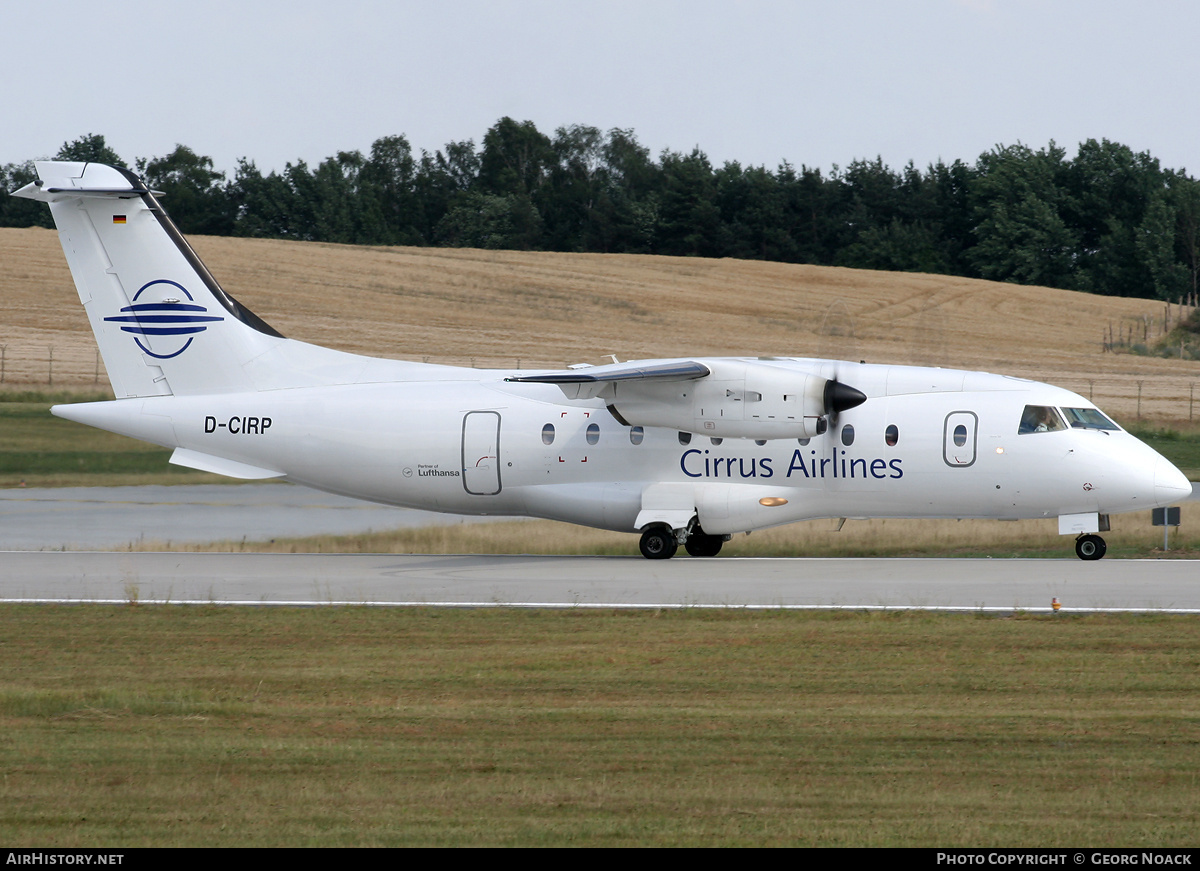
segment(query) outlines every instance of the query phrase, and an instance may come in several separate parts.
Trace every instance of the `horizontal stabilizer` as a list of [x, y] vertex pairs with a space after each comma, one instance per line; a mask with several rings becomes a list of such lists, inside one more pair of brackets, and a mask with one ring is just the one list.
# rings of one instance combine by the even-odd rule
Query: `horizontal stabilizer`
[[266, 469], [184, 448], [176, 448], [168, 461], [173, 464], [234, 478], [249, 480], [284, 477], [284, 472]]

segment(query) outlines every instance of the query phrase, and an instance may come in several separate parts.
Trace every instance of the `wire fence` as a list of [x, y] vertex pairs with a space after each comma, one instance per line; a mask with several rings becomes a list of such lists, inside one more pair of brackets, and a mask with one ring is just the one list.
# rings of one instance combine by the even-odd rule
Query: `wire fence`
[[[1110, 414], [1125, 422], [1163, 420], [1200, 422], [1200, 380], [1193, 375], [1132, 375], [1098, 374], [1094, 377], [1079, 377], [1070, 373], [1057, 374], [1043, 371], [1005, 371], [1010, 374], [1049, 382], [1082, 395]], [[108, 391], [109, 383], [103, 361], [96, 346], [90, 343], [39, 344], [20, 341], [0, 342], [0, 391], [43, 390]], [[484, 369], [561, 369], [579, 361], [558, 359], [470, 356], [458, 357], [420, 356], [420, 362]]]

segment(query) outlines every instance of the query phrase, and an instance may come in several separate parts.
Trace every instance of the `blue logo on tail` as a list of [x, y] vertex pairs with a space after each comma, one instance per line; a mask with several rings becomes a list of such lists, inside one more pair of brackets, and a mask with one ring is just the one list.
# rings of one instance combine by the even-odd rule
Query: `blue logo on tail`
[[[210, 323], [222, 321], [224, 317], [207, 315], [207, 309], [195, 303], [190, 293], [181, 285], [173, 281], [163, 279], [152, 281], [144, 285], [133, 297], [132, 305], [121, 308], [122, 315], [104, 318], [105, 321], [121, 324], [120, 330], [134, 334], [134, 341], [143, 352], [152, 357], [160, 359], [169, 359], [180, 355], [190, 346], [196, 334], [204, 332]], [[155, 337], [159, 336], [188, 336], [181, 347], [171, 353], [157, 353], [149, 349], [138, 337]], [[138, 303], [139, 298], [145, 293], [150, 297], [161, 296], [160, 301]], [[175, 295], [171, 287], [186, 296], [187, 304]]]

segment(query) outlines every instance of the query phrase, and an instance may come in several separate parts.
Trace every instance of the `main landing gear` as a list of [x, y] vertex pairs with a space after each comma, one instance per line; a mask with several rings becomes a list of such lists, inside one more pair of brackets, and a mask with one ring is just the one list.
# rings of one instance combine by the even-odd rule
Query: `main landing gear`
[[1099, 560], [1106, 554], [1106, 544], [1103, 538], [1094, 534], [1086, 534], [1078, 537], [1075, 542], [1075, 549], [1078, 557], [1083, 560]]
[[646, 529], [642, 534], [639, 545], [642, 555], [648, 559], [669, 559], [675, 555], [678, 545], [673, 530], [665, 526], [656, 526]]
[[682, 536], [666, 525], [651, 526], [642, 533], [639, 545], [642, 555], [648, 559], [671, 559], [676, 553], [681, 542], [688, 554], [694, 557], [713, 557], [719, 553], [728, 536], [706, 534], [694, 521], [686, 530], [680, 530]]

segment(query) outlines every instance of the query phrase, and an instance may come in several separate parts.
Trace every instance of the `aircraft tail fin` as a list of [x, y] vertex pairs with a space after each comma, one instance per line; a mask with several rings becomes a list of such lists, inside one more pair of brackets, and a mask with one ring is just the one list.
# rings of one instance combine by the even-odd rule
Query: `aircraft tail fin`
[[42, 161], [36, 164], [40, 179], [12, 194], [49, 203], [76, 287], [87, 312], [117, 398], [231, 392], [256, 389], [247, 364], [279, 348], [289, 341], [223, 291], [140, 178], [128, 170], [95, 163]]

